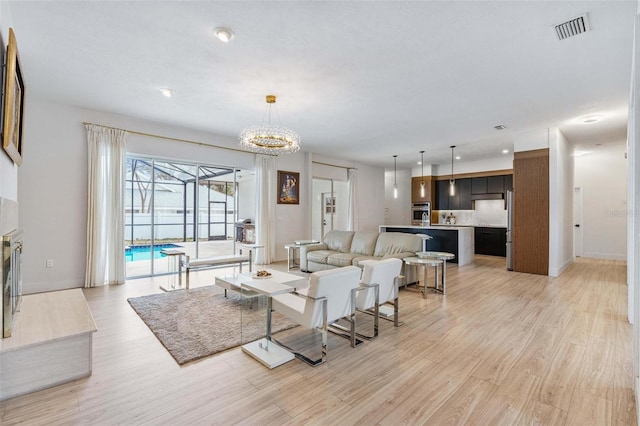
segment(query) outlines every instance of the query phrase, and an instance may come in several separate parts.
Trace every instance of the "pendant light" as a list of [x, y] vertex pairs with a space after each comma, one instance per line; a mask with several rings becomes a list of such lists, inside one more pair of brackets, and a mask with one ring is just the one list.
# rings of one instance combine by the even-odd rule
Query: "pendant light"
[[394, 180], [393, 195], [394, 199], [397, 199], [398, 197], [397, 175], [397, 155], [393, 155], [394, 159]]
[[[279, 116], [275, 107], [276, 99], [275, 95], [266, 95], [267, 110], [264, 116], [268, 118], [266, 124], [263, 117], [263, 124], [248, 127], [243, 130], [239, 137], [241, 149], [261, 154], [266, 154], [277, 155], [297, 152], [300, 148], [300, 136], [292, 130], [283, 126], [280, 122]], [[271, 113], [273, 109], [278, 120], [278, 124], [271, 124]]]
[[425, 198], [425, 191], [424, 172], [424, 150], [422, 150], [421, 152], [420, 150], [421, 156], [421, 177], [420, 190], [420, 194], [421, 198]]
[[451, 176], [449, 182], [449, 195], [453, 197], [454, 195], [455, 197], [455, 182], [453, 172], [454, 152], [454, 150], [456, 146], [450, 146], [451, 150]]

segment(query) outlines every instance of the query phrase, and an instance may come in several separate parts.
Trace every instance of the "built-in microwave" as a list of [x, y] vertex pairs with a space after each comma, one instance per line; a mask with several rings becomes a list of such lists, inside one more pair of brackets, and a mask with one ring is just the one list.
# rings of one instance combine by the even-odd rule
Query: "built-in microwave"
[[430, 225], [430, 205], [429, 201], [424, 203], [413, 203], [412, 208], [412, 225], [421, 225], [426, 226]]

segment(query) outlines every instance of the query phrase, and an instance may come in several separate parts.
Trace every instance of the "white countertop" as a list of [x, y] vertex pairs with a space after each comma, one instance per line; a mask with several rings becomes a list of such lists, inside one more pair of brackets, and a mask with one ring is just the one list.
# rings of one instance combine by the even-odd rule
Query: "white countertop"
[[424, 229], [429, 230], [427, 229], [441, 230], [445, 229], [450, 230], [462, 230], [473, 229], [473, 226], [455, 225], [433, 225], [429, 226], [409, 225], [381, 225], [380, 228], [397, 228], [420, 229]]

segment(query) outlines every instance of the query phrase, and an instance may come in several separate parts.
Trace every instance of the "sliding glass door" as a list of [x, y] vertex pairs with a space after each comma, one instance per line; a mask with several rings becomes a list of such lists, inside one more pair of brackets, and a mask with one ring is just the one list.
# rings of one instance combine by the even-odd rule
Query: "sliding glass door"
[[[251, 195], [254, 185], [253, 172], [235, 168], [137, 157], [127, 157], [127, 168], [125, 202], [125, 254], [127, 278], [164, 274], [169, 273], [167, 260], [161, 251], [165, 249], [180, 249], [192, 258], [236, 253], [235, 225], [239, 215], [238, 200], [242, 187]], [[244, 218], [252, 219], [255, 210], [252, 206], [243, 209]], [[243, 183], [239, 184], [236, 179], [238, 175], [243, 177]]]

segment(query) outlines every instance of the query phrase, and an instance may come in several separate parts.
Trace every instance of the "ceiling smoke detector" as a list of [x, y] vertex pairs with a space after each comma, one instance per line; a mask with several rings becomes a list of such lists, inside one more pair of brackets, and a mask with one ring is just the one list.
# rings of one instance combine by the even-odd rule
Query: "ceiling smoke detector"
[[561, 40], [581, 34], [590, 30], [590, 27], [587, 13], [584, 14], [565, 22], [555, 25], [554, 28], [555, 33], [558, 40]]

